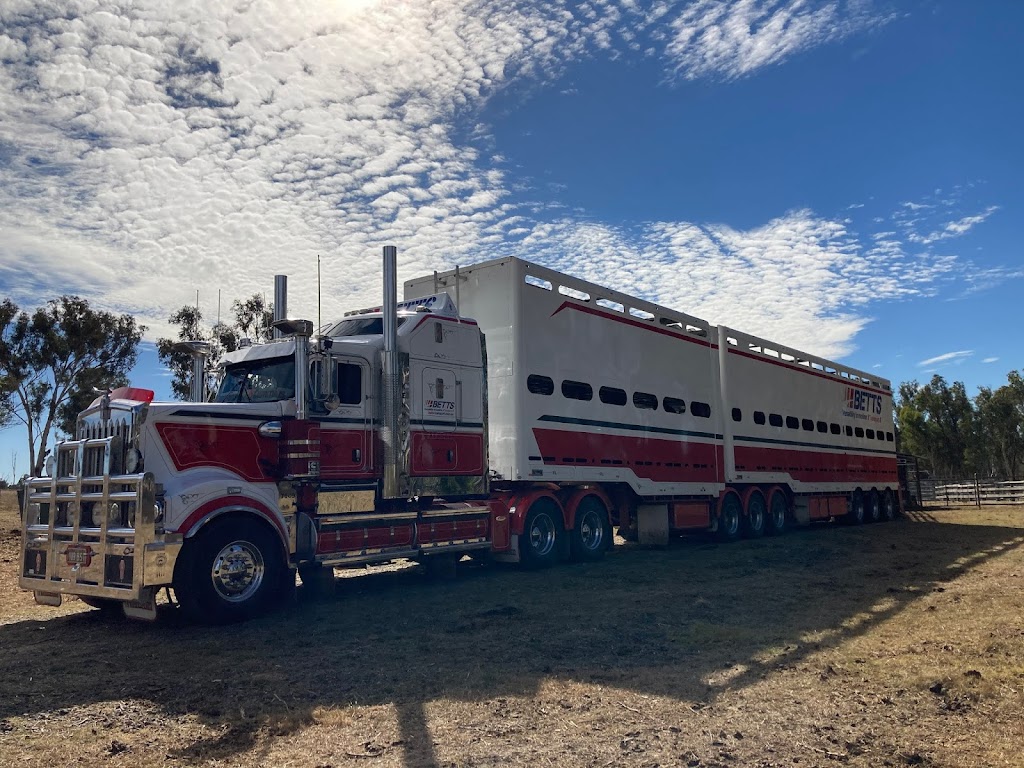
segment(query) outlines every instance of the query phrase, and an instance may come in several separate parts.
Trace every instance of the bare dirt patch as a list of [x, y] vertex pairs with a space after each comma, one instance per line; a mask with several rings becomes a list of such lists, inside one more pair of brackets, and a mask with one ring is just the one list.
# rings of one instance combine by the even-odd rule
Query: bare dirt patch
[[605, 562], [526, 573], [511, 568], [466, 566], [454, 582], [429, 582], [417, 566], [339, 580], [336, 594], [316, 600], [304, 596], [275, 616], [229, 628], [183, 626], [169, 605], [157, 625], [109, 620], [75, 600], [58, 609], [37, 606], [16, 585], [18, 522], [10, 492], [0, 497], [0, 764], [38, 765], [393, 766], [579, 765], [584, 766], [1021, 766], [1024, 746], [1024, 508], [935, 510], [896, 522], [855, 528], [821, 526], [769, 539], [719, 546], [691, 538], [658, 552], [620, 546]]

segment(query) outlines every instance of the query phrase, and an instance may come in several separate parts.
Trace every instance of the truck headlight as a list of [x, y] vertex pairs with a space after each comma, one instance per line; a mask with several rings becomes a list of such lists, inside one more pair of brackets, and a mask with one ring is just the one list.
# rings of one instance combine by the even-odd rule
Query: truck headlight
[[108, 529], [124, 527], [123, 526], [121, 511], [120, 505], [116, 502], [110, 502], [108, 509]]
[[126, 467], [126, 472], [129, 474], [134, 474], [141, 470], [143, 462], [142, 459], [142, 455], [138, 448], [130, 447], [126, 453], [125, 459]]

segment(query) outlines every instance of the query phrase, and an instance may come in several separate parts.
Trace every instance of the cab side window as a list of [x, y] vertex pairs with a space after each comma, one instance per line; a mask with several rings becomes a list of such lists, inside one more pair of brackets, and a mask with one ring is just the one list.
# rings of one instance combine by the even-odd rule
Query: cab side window
[[341, 403], [351, 405], [359, 404], [362, 400], [362, 388], [361, 367], [355, 364], [345, 363], [337, 363], [337, 392]]

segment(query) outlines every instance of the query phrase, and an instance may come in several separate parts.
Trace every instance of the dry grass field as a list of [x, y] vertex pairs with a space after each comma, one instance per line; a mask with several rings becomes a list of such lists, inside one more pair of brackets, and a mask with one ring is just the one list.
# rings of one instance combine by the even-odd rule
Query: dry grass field
[[430, 582], [417, 566], [338, 580], [336, 594], [318, 599], [303, 596], [279, 614], [236, 627], [200, 628], [183, 625], [169, 605], [156, 625], [109, 619], [73, 600], [58, 610], [38, 606], [15, 586], [18, 523], [10, 491], [0, 504], [0, 765], [221, 766], [646, 766], [1024, 766], [1024, 508], [934, 509], [897, 522], [856, 528], [821, 526], [775, 538], [718, 547], [700, 539], [680, 540], [661, 552], [621, 546], [602, 563], [526, 573], [511, 568], [467, 566], [453, 582]]

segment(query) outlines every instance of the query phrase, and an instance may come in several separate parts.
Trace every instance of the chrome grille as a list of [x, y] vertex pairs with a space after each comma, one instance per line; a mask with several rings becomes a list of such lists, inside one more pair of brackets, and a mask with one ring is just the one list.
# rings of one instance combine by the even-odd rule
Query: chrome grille
[[[77, 431], [77, 440], [95, 440], [113, 437], [117, 439], [112, 446], [111, 465], [111, 473], [120, 474], [126, 465], [126, 453], [132, 442], [134, 427], [132, 413], [113, 409], [109, 420], [101, 420], [98, 413], [83, 414], [79, 419]], [[103, 475], [104, 455], [102, 449], [90, 447], [82, 458], [81, 474], [85, 477]], [[79, 455], [74, 452], [62, 452], [58, 458], [57, 476], [71, 476], [79, 474], [78, 469], [73, 463]]]

